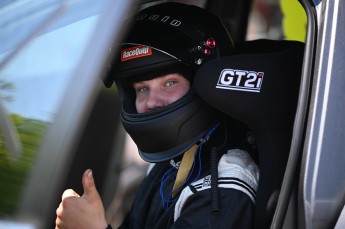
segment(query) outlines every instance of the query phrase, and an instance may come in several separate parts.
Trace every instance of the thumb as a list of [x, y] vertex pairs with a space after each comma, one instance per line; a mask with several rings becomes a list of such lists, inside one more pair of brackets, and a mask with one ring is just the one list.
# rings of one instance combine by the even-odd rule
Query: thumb
[[100, 198], [97, 190], [95, 184], [93, 176], [92, 171], [91, 169], [87, 169], [84, 173], [82, 179], [82, 183], [84, 191], [83, 197], [91, 201]]

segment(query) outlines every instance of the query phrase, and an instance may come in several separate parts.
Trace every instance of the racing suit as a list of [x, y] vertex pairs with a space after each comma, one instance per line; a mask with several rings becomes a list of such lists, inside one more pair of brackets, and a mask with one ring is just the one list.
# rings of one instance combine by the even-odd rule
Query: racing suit
[[181, 192], [175, 199], [167, 198], [173, 187], [176, 176], [177, 175], [166, 171], [178, 170], [179, 163], [174, 160], [166, 162], [154, 164], [149, 171], [140, 188], [131, 210], [120, 227], [121, 229], [134, 228], [134, 229], [153, 228], [253, 228], [253, 220], [255, 199], [259, 176], [259, 171], [257, 166], [250, 156], [246, 151], [238, 149], [232, 149], [216, 153], [221, 156], [218, 160], [218, 183], [217, 192], [218, 198], [217, 209], [214, 209], [212, 194], [210, 167], [210, 153], [202, 152], [202, 158], [197, 161], [201, 166], [201, 170], [195, 169], [192, 173], [192, 182], [186, 184]]

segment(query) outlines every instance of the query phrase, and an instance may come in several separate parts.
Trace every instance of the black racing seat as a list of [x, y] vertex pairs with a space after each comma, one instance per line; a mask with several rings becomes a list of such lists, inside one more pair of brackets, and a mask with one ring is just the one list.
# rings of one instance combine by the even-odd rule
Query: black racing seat
[[197, 73], [194, 82], [196, 90], [205, 101], [222, 112], [244, 123], [251, 129], [258, 148], [258, 163], [260, 170], [260, 177], [256, 200], [255, 223], [255, 228], [269, 228], [273, 217], [281, 187], [290, 148], [293, 125], [297, 104], [299, 87], [303, 58], [304, 44], [296, 41], [255, 40], [236, 44], [237, 52], [233, 55], [210, 61], [204, 64]]

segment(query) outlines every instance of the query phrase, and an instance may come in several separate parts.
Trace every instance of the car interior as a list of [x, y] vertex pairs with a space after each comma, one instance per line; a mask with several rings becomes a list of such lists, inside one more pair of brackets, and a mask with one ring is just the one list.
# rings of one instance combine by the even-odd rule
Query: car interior
[[[291, 41], [256, 40], [245, 42], [239, 49], [237, 54], [221, 58], [204, 64], [197, 73], [195, 80], [195, 87], [200, 96], [207, 102], [219, 110], [249, 126], [258, 150], [258, 163], [260, 170], [260, 177], [255, 206], [255, 225], [259, 228], [266, 228], [270, 225], [276, 206], [288, 158], [292, 134], [292, 129], [297, 105], [298, 93], [303, 58], [304, 44], [300, 42]], [[250, 93], [243, 92], [239, 92], [235, 90], [219, 90], [216, 88], [210, 88], [209, 85], [217, 85], [218, 76], [221, 71], [230, 67], [233, 69], [247, 69], [251, 70], [258, 69], [264, 73], [262, 81], [263, 83], [259, 93], [254, 92]]]

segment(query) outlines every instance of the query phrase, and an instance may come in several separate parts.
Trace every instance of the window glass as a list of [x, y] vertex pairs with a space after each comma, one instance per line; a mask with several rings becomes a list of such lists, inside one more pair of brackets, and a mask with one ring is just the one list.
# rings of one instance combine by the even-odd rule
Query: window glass
[[5, 1], [0, 4], [0, 23], [1, 27], [0, 36], [0, 163], [0, 218], [10, 218], [15, 213], [23, 186], [47, 130], [54, 121], [55, 116], [59, 109], [64, 92], [83, 53], [97, 20], [97, 14], [102, 8], [102, 1], [68, 1], [64, 4], [57, 4], [62, 1], [42, 0], [33, 1], [21, 0], [19, 1]]

